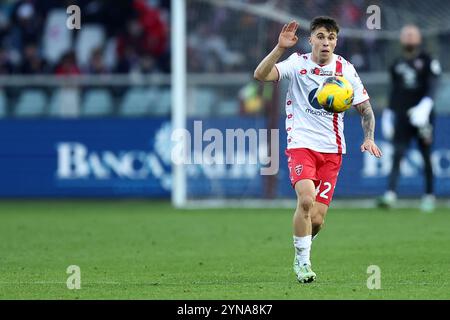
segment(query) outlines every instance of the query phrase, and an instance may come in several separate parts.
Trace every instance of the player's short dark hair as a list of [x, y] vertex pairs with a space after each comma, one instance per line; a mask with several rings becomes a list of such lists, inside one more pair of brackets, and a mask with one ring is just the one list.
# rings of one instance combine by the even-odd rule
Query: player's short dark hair
[[317, 29], [321, 27], [323, 27], [329, 32], [336, 32], [336, 34], [338, 34], [340, 29], [335, 19], [332, 18], [327, 16], [318, 16], [313, 19], [310, 24], [310, 31], [311, 33], [315, 31]]

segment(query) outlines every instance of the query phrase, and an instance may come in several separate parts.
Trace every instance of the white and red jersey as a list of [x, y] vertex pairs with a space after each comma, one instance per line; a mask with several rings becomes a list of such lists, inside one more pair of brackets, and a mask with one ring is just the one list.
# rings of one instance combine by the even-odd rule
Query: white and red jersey
[[354, 91], [354, 97], [353, 106], [370, 99], [353, 65], [339, 55], [333, 54], [332, 62], [326, 65], [319, 65], [312, 61], [310, 53], [304, 54], [294, 53], [287, 59], [275, 65], [279, 75], [279, 80], [289, 78], [290, 82], [285, 104], [286, 110], [287, 148], [307, 148], [318, 152], [329, 153], [346, 153], [346, 145], [344, 135], [344, 113], [333, 113], [325, 111], [318, 103], [315, 95], [318, 88], [325, 78], [332, 76], [343, 76], [352, 84]]

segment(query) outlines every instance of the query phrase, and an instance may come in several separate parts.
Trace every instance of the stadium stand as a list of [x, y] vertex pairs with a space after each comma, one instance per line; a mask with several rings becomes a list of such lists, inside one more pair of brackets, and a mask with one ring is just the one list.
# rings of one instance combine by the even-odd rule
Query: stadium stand
[[41, 116], [46, 112], [47, 99], [46, 94], [42, 90], [34, 89], [27, 89], [29, 90], [24, 90], [21, 94], [17, 104], [15, 107], [15, 115], [19, 117], [32, 117]]
[[113, 99], [110, 92], [105, 89], [89, 89], [85, 94], [82, 107], [82, 115], [87, 116], [105, 116], [113, 114]]
[[[79, 30], [71, 30], [66, 27], [67, 12], [63, 2], [42, 0], [10, 0], [0, 2], [0, 75], [21, 74], [50, 74], [78, 76], [127, 74], [133, 77], [157, 74], [170, 74], [169, 16], [170, 0], [118, 0], [112, 9], [106, 1], [98, 0], [74, 1], [83, 11], [83, 27]], [[187, 7], [187, 66], [190, 74], [225, 73], [231, 72], [250, 75], [256, 64], [274, 42], [280, 25], [280, 21], [223, 6], [214, 5], [214, 2], [194, 0]], [[108, 113], [117, 116], [157, 116], [169, 114], [171, 102], [169, 83], [145, 83], [150, 92], [145, 93], [123, 84], [118, 88], [106, 83], [102, 86], [104, 99], [93, 96], [104, 104], [100, 107], [93, 107], [90, 94], [77, 98], [73, 91], [62, 91], [70, 103], [60, 104], [61, 88], [56, 85], [48, 89], [50, 106], [42, 111], [44, 116], [59, 117], [73, 117]], [[360, 72], [386, 72], [386, 66], [396, 50], [396, 41], [348, 36], [344, 33], [340, 39], [338, 52], [350, 60]], [[281, 1], [269, 2], [281, 12], [295, 12], [306, 18], [319, 14], [326, 8], [332, 8], [331, 12], [339, 21], [342, 28], [361, 28], [365, 26], [367, 16], [366, 9], [370, 1], [323, 1], [305, 1], [301, 13], [297, 13], [299, 5], [294, 1]], [[224, 117], [241, 113], [238, 93], [246, 84], [241, 81], [229, 86], [227, 95], [222, 95], [223, 88], [190, 88], [188, 114], [194, 116], [218, 115]], [[450, 34], [444, 25], [442, 31], [426, 38], [428, 43], [446, 71], [450, 63], [446, 57], [450, 44]], [[414, 8], [423, 8], [425, 18], [418, 22], [424, 26], [440, 25], [442, 18], [418, 2], [408, 1]], [[375, 109], [385, 107], [383, 95], [386, 89], [380, 77], [372, 77], [377, 87], [371, 85], [371, 92], [375, 102]], [[16, 103], [18, 93], [6, 81], [2, 84], [4, 91], [4, 101], [12, 102], [14, 106], [22, 106], [24, 102]], [[448, 111], [446, 89], [438, 95], [436, 104], [438, 110]], [[301, 30], [298, 51], [309, 51], [305, 29]], [[13, 110], [8, 106], [2, 114], [20, 116], [24, 111]], [[398, 12], [407, 5], [391, 3], [392, 12]], [[249, 5], [267, 4], [267, 1], [247, 1]], [[25, 114], [39, 114], [37, 106], [35, 113], [25, 107]], [[398, 23], [391, 17], [384, 17], [392, 24]], [[30, 88], [25, 77], [23, 88]], [[84, 91], [90, 88], [81, 86], [79, 90]], [[256, 33], [266, 36], [253, 38]], [[438, 0], [434, 6], [445, 2]], [[140, 102], [145, 97], [147, 103]], [[392, 26], [384, 24], [385, 29]]]
[[150, 105], [153, 101], [152, 97], [149, 93], [148, 89], [140, 88], [130, 88], [124, 95], [123, 100], [121, 104], [119, 114], [123, 116], [142, 116], [147, 115], [149, 111]]

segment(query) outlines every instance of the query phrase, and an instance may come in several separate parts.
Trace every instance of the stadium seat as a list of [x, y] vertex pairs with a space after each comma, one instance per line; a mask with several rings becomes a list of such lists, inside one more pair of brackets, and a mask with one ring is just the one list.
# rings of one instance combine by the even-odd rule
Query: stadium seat
[[117, 38], [113, 37], [107, 41], [104, 52], [104, 59], [105, 65], [109, 70], [113, 70], [115, 67], [117, 63], [117, 55], [116, 51], [117, 45]]
[[89, 62], [93, 49], [103, 46], [105, 39], [105, 31], [101, 25], [91, 24], [87, 24], [82, 27], [76, 40], [76, 44], [75, 44], [77, 59], [78, 63], [82, 66], [86, 66]]
[[150, 106], [150, 110], [149, 110], [151, 115], [166, 115], [170, 114], [171, 106], [171, 90], [167, 88], [162, 89], [153, 89], [148, 92], [148, 97], [151, 102]]
[[19, 117], [27, 117], [40, 116], [44, 115], [47, 102], [47, 98], [45, 94], [42, 90], [34, 89], [30, 89], [28, 90], [24, 90], [21, 94], [16, 105], [15, 110], [15, 115]]
[[226, 100], [219, 102], [219, 103], [215, 109], [215, 114], [219, 115], [220, 116], [229, 116], [238, 115], [239, 113], [239, 103], [237, 100], [229, 99], [230, 100]]
[[111, 94], [108, 90], [104, 89], [92, 89], [87, 91], [84, 98], [82, 109], [82, 116], [98, 116], [111, 115], [113, 110], [113, 100]]
[[7, 99], [5, 94], [3, 90], [0, 90], [0, 118], [6, 117], [7, 115]]
[[43, 56], [49, 63], [54, 64], [58, 62], [61, 56], [69, 50], [72, 46], [72, 30], [69, 30], [66, 25], [67, 15], [66, 11], [62, 9], [53, 9], [48, 15], [45, 24], [44, 32], [42, 41], [43, 43]]
[[138, 88], [133, 88], [128, 90], [124, 96], [119, 110], [119, 114], [123, 116], [142, 116], [148, 114], [150, 105], [152, 102], [148, 89]]
[[79, 116], [79, 106], [80, 94], [78, 89], [72, 88], [63, 88], [54, 91], [52, 95], [50, 100], [49, 111], [50, 116], [57, 117], [75, 117]]
[[443, 85], [440, 85], [440, 90], [436, 90], [436, 96], [435, 101], [436, 107], [436, 111], [441, 112], [448, 113], [449, 108], [450, 94], [450, 90], [448, 89]]
[[197, 116], [207, 116], [211, 115], [213, 106], [215, 102], [216, 98], [214, 91], [210, 89], [205, 89], [195, 89], [193, 97], [193, 106], [192, 115]]

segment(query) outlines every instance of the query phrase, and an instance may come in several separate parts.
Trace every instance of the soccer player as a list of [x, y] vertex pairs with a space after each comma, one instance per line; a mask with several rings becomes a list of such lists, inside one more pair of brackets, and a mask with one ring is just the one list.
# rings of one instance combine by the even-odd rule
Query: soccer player
[[313, 52], [303, 54], [295, 52], [282, 62], [276, 63], [286, 50], [294, 46], [298, 40], [296, 33], [298, 23], [293, 21], [283, 27], [279, 36], [277, 45], [260, 63], [253, 74], [256, 79], [262, 81], [277, 81], [288, 78], [290, 82], [285, 104], [286, 113], [287, 147], [288, 164], [291, 183], [297, 194], [297, 205], [293, 220], [293, 236], [295, 252], [294, 263], [294, 271], [299, 282], [304, 283], [315, 281], [316, 275], [311, 268], [310, 254], [312, 239], [321, 229], [333, 195], [342, 160], [342, 155], [347, 151], [344, 136], [344, 113], [328, 113], [319, 105], [315, 96], [317, 89], [324, 79], [330, 76], [343, 76], [350, 81], [354, 90], [354, 105], [361, 115], [364, 134], [364, 140], [361, 146], [361, 152], [366, 151], [377, 157], [381, 157], [381, 152], [374, 141], [375, 118], [369, 101], [369, 97], [353, 65], [334, 52], [338, 40], [339, 27], [336, 21], [329, 17], [315, 17], [311, 23], [309, 41]]
[[388, 189], [378, 204], [382, 207], [391, 207], [397, 199], [396, 190], [399, 174], [400, 162], [412, 139], [416, 139], [424, 161], [425, 184], [425, 194], [422, 200], [421, 209], [426, 212], [434, 211], [435, 201], [433, 189], [433, 174], [431, 162], [431, 147], [433, 139], [433, 99], [437, 78], [441, 71], [440, 63], [421, 50], [421, 32], [415, 25], [407, 25], [402, 28], [399, 39], [403, 49], [403, 55], [397, 59], [390, 68], [392, 93], [391, 93], [389, 107], [383, 111], [381, 124], [384, 137], [389, 140], [393, 139], [394, 153], [392, 170], [389, 179]]

